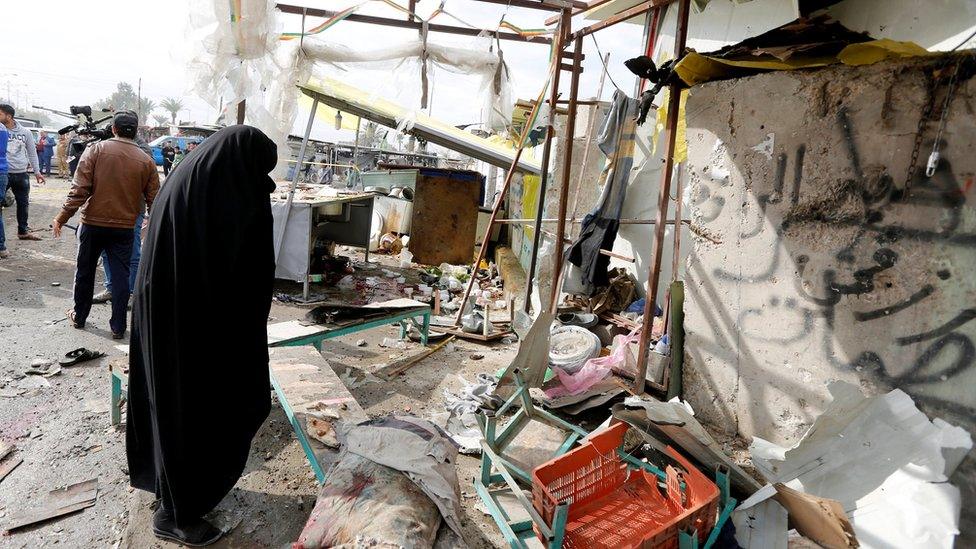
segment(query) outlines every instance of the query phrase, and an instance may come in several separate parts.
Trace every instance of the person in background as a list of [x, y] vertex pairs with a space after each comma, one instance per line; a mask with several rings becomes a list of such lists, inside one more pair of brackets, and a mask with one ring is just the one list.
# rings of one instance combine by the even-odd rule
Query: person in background
[[[228, 494], [245, 468], [253, 437], [270, 412], [267, 325], [273, 290], [275, 266], [272, 217], [269, 196], [275, 186], [268, 174], [277, 162], [276, 145], [258, 129], [240, 124], [220, 130], [184, 159], [162, 187], [151, 214], [134, 295], [127, 406], [126, 451], [131, 486], [153, 493], [160, 501], [153, 518], [153, 531], [157, 537], [192, 546], [211, 545], [223, 532], [202, 518]], [[234, 345], [212, 345], [213, 341], [233, 338]]]
[[[142, 231], [145, 227], [145, 209], [144, 205], [136, 219], [133, 231], [133, 239], [132, 252], [130, 258], [129, 282], [130, 296], [136, 280], [137, 271], [141, 256]], [[104, 290], [93, 297], [92, 302], [100, 304], [112, 301], [112, 281], [113, 277], [108, 252], [104, 251], [101, 256], [104, 275]], [[138, 136], [134, 139], [138, 147], [146, 153], [147, 157], [151, 160], [153, 159], [152, 149], [145, 140]]]
[[163, 159], [163, 168], [164, 176], [168, 176], [172, 168], [173, 162], [175, 158], [175, 149], [172, 141], [166, 141], [162, 147], [161, 151]]
[[69, 139], [67, 148], [69, 172], [69, 177], [73, 177], [84, 148], [85, 139], [76, 133], [72, 133], [72, 135]]
[[60, 238], [63, 225], [82, 207], [82, 222], [77, 230], [78, 244], [77, 263], [74, 286], [74, 309], [68, 312], [68, 317], [77, 329], [83, 329], [91, 308], [98, 257], [105, 250], [111, 263], [112, 285], [117, 299], [113, 300], [110, 324], [113, 339], [124, 338], [126, 326], [126, 312], [129, 290], [129, 272], [133, 241], [133, 227], [144, 206], [150, 209], [159, 187], [158, 173], [154, 163], [135, 142], [137, 118], [131, 111], [121, 111], [114, 114], [112, 128], [114, 138], [92, 144], [82, 154], [72, 185], [61, 211], [53, 222], [53, 235]]
[[47, 137], [47, 133], [44, 131], [40, 131], [37, 139], [35, 143], [35, 147], [39, 162], [40, 168], [40, 173], [44, 175], [45, 169], [45, 158], [44, 154]]
[[8, 178], [6, 183], [15, 196], [18, 239], [36, 241], [42, 239], [31, 232], [28, 225], [29, 207], [30, 181], [28, 171], [28, 167], [32, 168], [38, 183], [44, 185], [45, 179], [40, 170], [35, 141], [31, 132], [14, 119], [15, 110], [10, 104], [0, 104], [0, 124], [4, 125], [8, 132], [7, 153]]
[[57, 163], [58, 173], [58, 178], [70, 178], [68, 162], [68, 147], [69, 143], [67, 135], [59, 135], [57, 146], [55, 150]]
[[49, 177], [51, 174], [51, 169], [55, 151], [56, 141], [54, 136], [46, 134], [46, 132], [41, 132], [44, 137], [44, 148], [42, 152], [42, 158], [41, 167], [44, 176]]
[[[7, 145], [9, 137], [9, 133], [4, 125], [0, 123], [0, 204], [6, 195], [7, 182], [8, 178], [7, 171]], [[0, 260], [9, 257], [9, 253], [6, 249], [5, 239], [4, 224], [2, 216], [2, 203], [0, 206]]]
[[184, 153], [178, 145], [174, 149], [174, 156], [172, 164], [171, 171], [175, 168], [178, 163], [183, 159]]

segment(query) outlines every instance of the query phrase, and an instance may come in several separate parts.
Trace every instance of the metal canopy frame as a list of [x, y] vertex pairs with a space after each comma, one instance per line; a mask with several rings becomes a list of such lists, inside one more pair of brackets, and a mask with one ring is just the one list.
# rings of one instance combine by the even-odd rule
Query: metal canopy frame
[[[455, 138], [434, 126], [428, 125], [421, 120], [417, 120], [411, 129], [404, 129], [402, 133], [413, 135], [446, 148], [499, 167], [505, 168], [510, 167], [510, 157], [488, 148], [478, 148], [476, 143], [466, 143]], [[361, 119], [365, 119], [386, 127], [396, 129], [399, 121], [393, 116], [372, 110], [345, 100], [340, 97], [336, 97], [313, 86], [298, 86], [302, 93], [321, 103], [345, 113], [350, 113]], [[519, 159], [515, 164], [515, 170], [519, 172], [532, 173], [539, 173], [539, 167], [529, 161]]]
[[[435, 32], [471, 36], [477, 36], [486, 32], [497, 39], [550, 45], [551, 40], [543, 37], [529, 37], [515, 33], [431, 23], [427, 23], [426, 27], [429, 32]], [[358, 14], [354, 13], [345, 17], [346, 21], [417, 30], [419, 32], [423, 30], [425, 24], [411, 15], [404, 19]], [[549, 11], [560, 11], [579, 4], [582, 2], [562, 2], [556, 3], [552, 0], [545, 1], [519, 0], [512, 0], [511, 6], [537, 9]], [[284, 13], [307, 16], [330, 18], [335, 16], [338, 12], [317, 8], [278, 3], [276, 8]], [[508, 4], [507, 0], [474, 0], [481, 2], [501, 4]], [[415, 5], [415, 0], [411, 0], [411, 6]]]
[[[554, 45], [554, 51], [550, 73], [550, 90], [548, 102], [553, 107], [560, 102], [560, 75], [564, 70], [571, 74], [566, 133], [570, 140], [575, 133], [578, 98], [579, 76], [582, 71], [582, 39], [586, 36], [633, 18], [655, 11], [654, 21], [658, 21], [658, 9], [675, 2], [679, 5], [674, 51], [677, 55], [685, 49], [690, 0], [648, 0], [574, 32], [572, 28], [572, 17], [606, 4], [612, 0], [473, 0], [480, 2], [557, 12], [555, 16], [546, 20], [547, 24], [558, 23], [553, 39], [528, 38], [519, 34], [495, 31], [486, 31], [499, 39]], [[674, 153], [681, 91], [679, 83], [669, 85], [668, 114], [665, 130], [665, 160], [659, 197], [649, 274], [645, 288], [646, 294], [643, 324], [639, 349], [637, 378], [633, 389], [636, 394], [644, 393], [648, 354], [648, 347], [659, 282], [665, 230], [674, 168]], [[567, 146], [560, 176], [559, 209], [556, 232], [556, 266], [549, 306], [553, 310], [557, 309], [562, 276], [568, 193], [572, 158], [572, 146]], [[525, 306], [528, 311], [533, 278], [535, 274], [545, 206], [545, 197], [554, 129], [551, 116], [545, 134], [531, 260], [527, 277]], [[500, 194], [494, 206], [478, 256], [473, 266], [475, 270], [485, 256], [490, 234], [495, 225], [505, 221], [498, 219], [498, 214], [515, 172], [520, 170], [519, 160], [523, 151], [520, 145], [511, 162]], [[345, 20], [423, 31], [425, 24], [411, 15], [401, 19], [353, 14]], [[320, 9], [279, 3], [276, 7], [283, 12], [303, 16], [303, 32], [305, 16], [332, 17], [336, 12]], [[426, 23], [427, 31], [466, 35], [480, 35], [484, 30]], [[329, 104], [370, 119], [349, 105]], [[473, 288], [476, 277], [472, 276], [465, 293], [465, 301]], [[301, 163], [308, 136], [307, 130], [299, 157]], [[409, 10], [413, 12], [419, 0], [409, 0]], [[645, 36], [649, 32], [651, 17], [645, 19]], [[574, 51], [566, 51], [571, 44]], [[389, 121], [373, 120], [383, 124]]]
[[[646, 286], [645, 304], [638, 358], [638, 369], [633, 392], [642, 395], [645, 390], [649, 340], [652, 329], [664, 242], [664, 235], [674, 168], [674, 154], [681, 86], [673, 83], [669, 86], [668, 115], [665, 131], [665, 163], [659, 197], [651, 261]], [[648, 0], [604, 20], [563, 36], [563, 30], [572, 16], [582, 12], [566, 9], [559, 17], [560, 31], [557, 35], [557, 58], [568, 56], [563, 50], [569, 43], [575, 43], [573, 63], [569, 65], [560, 63], [559, 69], [571, 71], [571, 86], [565, 135], [571, 139], [575, 132], [575, 125], [582, 39], [586, 36], [628, 20], [654, 11], [657, 17], [645, 19], [645, 36], [661, 15], [657, 10], [676, 1], [679, 5], [677, 28], [674, 50], [678, 56], [685, 48], [690, 0]], [[565, 148], [556, 236], [556, 267], [553, 276], [550, 308], [554, 312], [558, 305], [563, 265], [563, 237], [565, 233], [566, 213], [565, 209], [572, 159], [572, 145]], [[534, 238], [530, 268], [527, 274], [526, 305], [527, 310], [537, 259], [539, 238], [545, 204], [545, 179], [548, 169], [548, 151], [553, 133], [551, 123], [546, 136]], [[558, 79], [553, 84], [550, 104], [554, 105], [558, 96]], [[586, 10], [608, 3], [609, 0], [596, 0], [588, 4]], [[549, 18], [548, 23], [557, 18]]]

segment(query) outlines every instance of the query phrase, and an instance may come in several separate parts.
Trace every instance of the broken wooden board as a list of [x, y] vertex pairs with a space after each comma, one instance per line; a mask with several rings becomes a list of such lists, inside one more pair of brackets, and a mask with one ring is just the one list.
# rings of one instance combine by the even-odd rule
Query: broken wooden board
[[400, 375], [418, 363], [425, 359], [439, 350], [455, 339], [455, 335], [449, 335], [444, 339], [431, 347], [425, 348], [419, 353], [390, 365], [381, 369], [374, 374], [388, 381]]
[[510, 330], [494, 332], [486, 336], [480, 333], [473, 333], [465, 332], [459, 329], [447, 329], [440, 327], [436, 328], [432, 327], [432, 331], [444, 333], [456, 336], [460, 338], [465, 339], [483, 342], [487, 342], [499, 340], [514, 333]]
[[705, 471], [714, 471], [719, 464], [729, 468], [731, 489], [738, 499], [745, 499], [763, 486], [727, 456], [722, 448], [682, 404], [629, 397], [623, 403], [613, 406], [612, 411], [614, 417], [628, 423], [643, 433], [645, 437], [653, 437], [661, 443], [678, 447], [700, 464]]
[[438, 265], [442, 263], [467, 264], [472, 261], [477, 233], [479, 197], [484, 176], [476, 172], [455, 170], [420, 168], [414, 192], [411, 226], [411, 241], [410, 248], [415, 262], [428, 265]]
[[2, 534], [9, 534], [21, 528], [79, 511], [95, 504], [98, 492], [97, 479], [93, 479], [58, 489], [52, 490], [44, 502], [42, 507], [19, 512], [12, 515], [2, 529]]
[[16, 447], [11, 443], [4, 441], [0, 440], [0, 459], [2, 459], [14, 451]]
[[16, 447], [11, 443], [0, 441], [0, 482], [12, 471], [24, 461], [16, 452]]
[[369, 418], [345, 385], [317, 350], [309, 346], [294, 347], [269, 348], [271, 379], [279, 400], [320, 483], [325, 480], [325, 473], [335, 460], [338, 452], [315, 440], [306, 432], [308, 415], [327, 407], [338, 414], [337, 422], [359, 423]]

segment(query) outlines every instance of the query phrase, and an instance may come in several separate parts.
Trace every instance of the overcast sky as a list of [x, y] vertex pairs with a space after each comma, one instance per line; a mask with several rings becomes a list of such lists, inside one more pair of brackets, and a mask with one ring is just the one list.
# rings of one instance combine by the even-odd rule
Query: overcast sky
[[[187, 1], [101, 0], [94, 2], [51, 0], [44, 2], [6, 2], [2, 12], [9, 23], [0, 37], [0, 96], [9, 94], [22, 105], [35, 104], [65, 110], [70, 105], [89, 104], [109, 95], [121, 80], [136, 86], [142, 78], [142, 94], [158, 102], [166, 97], [182, 97], [187, 107], [179, 118], [208, 124], [216, 120], [217, 110], [189, 92], [183, 68], [193, 45], [185, 43]], [[479, 90], [480, 78], [438, 71], [433, 78], [433, 115], [452, 123], [475, 122], [479, 116], [479, 105], [471, 100]], [[534, 98], [541, 86], [547, 66], [548, 47], [544, 45], [503, 42], [505, 58], [513, 72], [514, 98]], [[626, 90], [631, 91], [635, 82], [621, 62], [641, 52], [641, 26], [627, 23], [596, 35], [602, 50], [611, 52], [611, 75]], [[358, 48], [370, 49], [416, 38], [415, 31], [344, 22], [319, 35], [323, 39]], [[446, 10], [476, 27], [495, 28], [506, 7], [463, 0], [448, 0]], [[399, 92], [388, 71], [356, 70], [346, 73], [335, 72], [337, 77], [386, 96], [401, 95], [405, 101], [420, 95]], [[595, 95], [601, 68], [591, 39], [584, 42], [587, 57], [581, 83], [581, 97]], [[507, 11], [507, 19], [524, 28], [542, 27], [548, 12], [513, 8]], [[294, 0], [296, 4], [342, 9], [360, 0]], [[471, 45], [471, 38], [432, 33], [430, 40], [444, 44]], [[377, 5], [364, 8], [363, 13], [403, 18], [390, 8]], [[435, 0], [420, 0], [418, 14], [425, 18], [438, 6]], [[284, 30], [300, 30], [299, 16], [283, 16]], [[445, 14], [434, 19], [437, 24], [463, 25]], [[609, 98], [613, 88], [608, 81], [603, 96]], [[307, 27], [323, 21], [309, 17]], [[579, 17], [576, 26], [585, 24]]]

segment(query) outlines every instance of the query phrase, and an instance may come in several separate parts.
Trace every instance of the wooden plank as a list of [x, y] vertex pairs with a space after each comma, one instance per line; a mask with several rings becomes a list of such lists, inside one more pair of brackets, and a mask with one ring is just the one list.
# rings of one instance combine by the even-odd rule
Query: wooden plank
[[51, 491], [42, 507], [19, 512], [11, 516], [3, 528], [3, 533], [8, 534], [18, 529], [75, 512], [95, 504], [97, 497], [97, 478], [63, 488]]
[[4, 441], [0, 440], [0, 459], [2, 459], [15, 450], [16, 447], [11, 443]]
[[499, 4], [514, 7], [552, 11], [560, 11], [563, 9], [571, 7], [578, 9], [584, 9], [588, 4], [582, 0], [553, 1], [535, 0], [475, 0], [481, 2]]
[[411, 226], [410, 249], [417, 263], [432, 265], [444, 263], [459, 265], [468, 264], [473, 257], [476, 238], [479, 198], [483, 177], [476, 172], [448, 170], [421, 169], [416, 185]]
[[390, 380], [403, 373], [410, 368], [439, 350], [455, 339], [456, 336], [451, 335], [433, 346], [425, 349], [416, 355], [405, 360], [388, 369], [381, 370], [377, 375], [389, 381]]
[[513, 331], [509, 330], [497, 332], [488, 335], [487, 337], [479, 333], [471, 333], [456, 329], [450, 329], [436, 328], [432, 327], [432, 331], [450, 334], [460, 338], [484, 342], [495, 341], [503, 338], [514, 333]]
[[19, 465], [24, 461], [17, 453], [9, 453], [0, 460], [0, 482]]
[[306, 418], [309, 413], [327, 407], [337, 413], [340, 418], [335, 421], [356, 423], [367, 420], [368, 416], [344, 384], [317, 350], [309, 346], [295, 347], [278, 347], [269, 349], [271, 371], [276, 392], [290, 420], [302, 445], [310, 449], [316, 460], [320, 471], [327, 471], [339, 454], [306, 434]]
[[310, 326], [305, 326], [301, 324], [296, 320], [291, 321], [281, 322], [268, 325], [267, 329], [268, 343], [269, 345], [310, 336], [328, 333], [330, 330], [321, 326], [314, 325]]
[[730, 471], [730, 481], [737, 494], [749, 496], [762, 486], [727, 456], [721, 445], [714, 440], [697, 420], [680, 404], [646, 400], [642, 404], [648, 407], [626, 407], [622, 404], [615, 405], [612, 409], [613, 417], [628, 423], [640, 431], [645, 438], [651, 437], [660, 443], [676, 446], [703, 466], [705, 471], [714, 471], [717, 465], [726, 465]]

